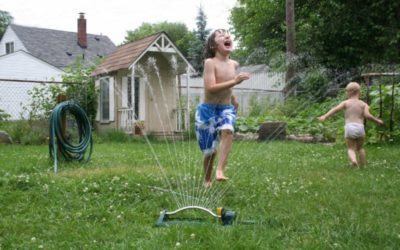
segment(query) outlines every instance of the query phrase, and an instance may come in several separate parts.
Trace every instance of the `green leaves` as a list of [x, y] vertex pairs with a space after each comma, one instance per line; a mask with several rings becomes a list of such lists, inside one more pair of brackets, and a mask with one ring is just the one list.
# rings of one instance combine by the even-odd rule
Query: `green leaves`
[[13, 22], [13, 17], [11, 16], [9, 12], [0, 10], [0, 41], [8, 25]]
[[184, 23], [180, 23], [178, 22], [174, 23], [163, 21], [165, 22], [161, 22], [153, 24], [144, 22], [137, 28], [133, 30], [128, 30], [125, 39], [124, 43], [132, 42], [153, 34], [162, 31], [166, 32], [171, 39], [177, 46], [182, 53], [187, 57], [187, 51], [189, 47], [189, 42], [191, 37], [187, 27]]
[[[400, 56], [400, 21], [399, 16], [400, 6], [399, 2], [386, 0], [378, 1], [371, 0], [363, 1], [345, 1], [339, 0], [313, 1], [295, 0], [296, 49], [299, 55], [304, 54], [309, 54], [326, 67], [345, 70], [372, 63], [398, 63]], [[234, 28], [233, 33], [239, 41], [240, 56], [244, 56], [261, 47], [267, 50], [267, 56], [255, 63], [268, 63], [274, 53], [285, 51], [286, 32], [285, 13], [285, 1], [281, 0], [272, 1], [258, 0], [242, 0], [239, 5], [232, 9], [230, 20]], [[242, 58], [243, 62], [247, 58]]]

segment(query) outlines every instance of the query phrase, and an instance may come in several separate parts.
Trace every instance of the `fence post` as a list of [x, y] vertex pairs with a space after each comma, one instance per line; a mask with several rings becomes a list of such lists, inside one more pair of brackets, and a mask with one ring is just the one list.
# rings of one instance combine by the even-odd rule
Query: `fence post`
[[[65, 138], [66, 126], [66, 113], [62, 113], [61, 120], [61, 129], [62, 137]], [[57, 104], [58, 104], [67, 100], [67, 96], [63, 94], [59, 94], [56, 98]], [[58, 155], [61, 155], [61, 146], [59, 142], [58, 143]]]
[[392, 85], [391, 102], [390, 118], [389, 125], [390, 132], [393, 132], [394, 126], [393, 127], [394, 123], [394, 114], [395, 98], [395, 79], [391, 79], [393, 80]]

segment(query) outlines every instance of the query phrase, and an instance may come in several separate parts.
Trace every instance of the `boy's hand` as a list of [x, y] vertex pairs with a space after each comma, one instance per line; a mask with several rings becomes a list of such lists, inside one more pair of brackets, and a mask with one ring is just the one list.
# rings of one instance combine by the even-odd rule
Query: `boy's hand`
[[233, 105], [237, 113], [239, 106], [239, 104], [236, 100], [232, 102]]
[[250, 78], [250, 74], [246, 72], [240, 72], [239, 74], [235, 76], [235, 80], [236, 84], [239, 84], [245, 80], [248, 80]]
[[321, 116], [318, 118], [320, 122], [324, 122], [326, 119], [327, 118], [323, 115], [324, 116]]
[[231, 98], [231, 103], [234, 107], [235, 111], [238, 112], [239, 104], [239, 103], [234, 95], [232, 95]]
[[377, 119], [377, 124], [382, 125], [385, 123], [380, 119]]

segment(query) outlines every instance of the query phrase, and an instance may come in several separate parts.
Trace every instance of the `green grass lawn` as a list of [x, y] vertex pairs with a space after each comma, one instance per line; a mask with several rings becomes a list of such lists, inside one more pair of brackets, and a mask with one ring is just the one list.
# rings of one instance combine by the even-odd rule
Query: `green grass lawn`
[[[60, 162], [58, 174], [53, 172], [53, 164], [49, 159], [47, 146], [0, 145], [0, 249], [195, 249], [400, 249], [400, 156], [398, 146], [381, 145], [366, 146], [368, 165], [366, 169], [352, 170], [346, 156], [344, 144], [326, 145], [276, 141], [267, 143], [235, 141], [226, 172], [231, 179], [225, 183], [215, 183], [209, 190], [202, 187], [202, 174], [201, 155], [195, 143], [181, 142], [172, 143], [156, 142], [149, 144], [140, 141], [132, 143], [111, 143], [95, 144], [91, 162], [85, 164]], [[222, 226], [211, 216], [203, 211], [189, 210], [173, 218], [178, 223], [169, 223], [164, 227], [154, 227], [160, 211], [164, 209], [171, 211], [187, 205], [199, 205], [213, 210], [220, 206], [236, 212], [237, 218], [233, 226]], [[200, 222], [192, 222], [193, 218], [200, 218]]]

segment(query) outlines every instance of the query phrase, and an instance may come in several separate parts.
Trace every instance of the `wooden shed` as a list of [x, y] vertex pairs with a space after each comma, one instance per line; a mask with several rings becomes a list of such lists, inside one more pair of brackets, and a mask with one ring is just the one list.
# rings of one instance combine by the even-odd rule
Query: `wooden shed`
[[96, 79], [96, 85], [99, 90], [99, 103], [96, 121], [96, 126], [99, 131], [110, 130], [121, 130], [131, 134], [138, 134], [145, 133], [169, 135], [186, 130], [188, 122], [188, 106], [183, 107], [179, 106], [179, 80], [181, 74], [190, 74], [195, 71], [192, 66], [177, 48], [165, 32], [160, 32], [130, 43], [119, 46], [92, 72]]

